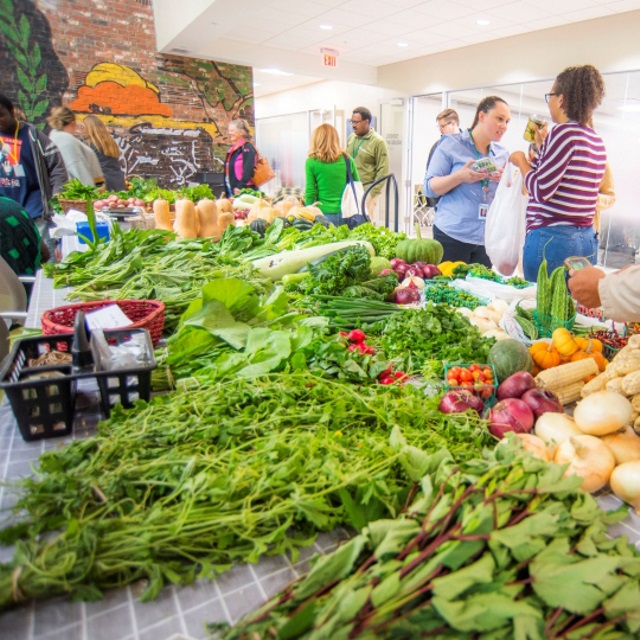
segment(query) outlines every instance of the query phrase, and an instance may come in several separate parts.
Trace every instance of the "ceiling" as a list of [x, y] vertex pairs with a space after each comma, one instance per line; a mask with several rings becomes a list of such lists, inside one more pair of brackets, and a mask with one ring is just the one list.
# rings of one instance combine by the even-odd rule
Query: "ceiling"
[[[529, 32], [640, 9], [640, 0], [294, 0], [187, 0], [182, 18], [175, 18], [175, 0], [153, 0], [157, 27], [161, 18], [165, 27], [158, 30], [158, 46], [162, 52], [253, 66], [256, 97], [327, 79], [376, 84], [377, 67], [418, 57]], [[333, 68], [322, 66], [322, 48], [337, 51], [337, 66]], [[166, 11], [174, 16], [173, 20], [162, 14]]]

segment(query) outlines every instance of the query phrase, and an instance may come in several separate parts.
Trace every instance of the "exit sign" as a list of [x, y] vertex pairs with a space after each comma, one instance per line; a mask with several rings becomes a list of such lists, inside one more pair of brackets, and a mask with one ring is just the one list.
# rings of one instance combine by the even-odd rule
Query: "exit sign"
[[337, 67], [338, 51], [330, 49], [321, 49], [322, 61], [322, 65], [328, 67], [333, 67], [333, 68]]

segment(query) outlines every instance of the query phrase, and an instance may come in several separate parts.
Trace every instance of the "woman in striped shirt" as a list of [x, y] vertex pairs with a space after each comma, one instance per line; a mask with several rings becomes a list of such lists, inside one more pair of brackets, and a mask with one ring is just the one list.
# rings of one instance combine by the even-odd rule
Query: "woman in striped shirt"
[[593, 112], [601, 102], [604, 95], [604, 82], [598, 70], [590, 65], [567, 67], [557, 76], [550, 93], [545, 95], [555, 127], [547, 133], [546, 125], [538, 130], [536, 140], [540, 150], [536, 158], [529, 163], [521, 150], [512, 153], [510, 159], [522, 172], [529, 195], [526, 224], [527, 231], [523, 255], [524, 277], [530, 281], [536, 281], [538, 270], [543, 258], [547, 259], [549, 272], [561, 265], [568, 256], [585, 256], [595, 264], [598, 253], [598, 241], [593, 225], [599, 187], [605, 170], [606, 152], [602, 139], [589, 125]]

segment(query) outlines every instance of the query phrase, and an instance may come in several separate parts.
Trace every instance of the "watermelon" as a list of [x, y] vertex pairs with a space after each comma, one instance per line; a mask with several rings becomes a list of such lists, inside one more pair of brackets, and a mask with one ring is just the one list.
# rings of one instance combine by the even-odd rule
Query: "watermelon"
[[491, 348], [488, 355], [488, 361], [494, 368], [498, 382], [501, 382], [513, 374], [520, 371], [525, 371], [531, 373], [533, 368], [533, 360], [526, 346], [517, 340], [509, 338], [496, 342]]

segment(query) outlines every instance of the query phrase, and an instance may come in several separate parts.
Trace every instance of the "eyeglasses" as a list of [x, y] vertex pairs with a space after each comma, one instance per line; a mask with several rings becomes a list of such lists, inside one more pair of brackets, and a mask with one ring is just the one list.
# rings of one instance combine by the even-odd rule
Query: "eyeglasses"
[[558, 93], [552, 92], [550, 93], [546, 93], [545, 95], [545, 99], [546, 103], [549, 103], [550, 101], [551, 96], [556, 96], [561, 94]]
[[437, 127], [441, 131], [442, 131], [448, 127], [449, 127], [455, 124], [453, 121], [450, 121], [443, 124], [438, 124]]
[[349, 122], [353, 125], [356, 125], [361, 123], [365, 120], [355, 120], [351, 119]]

